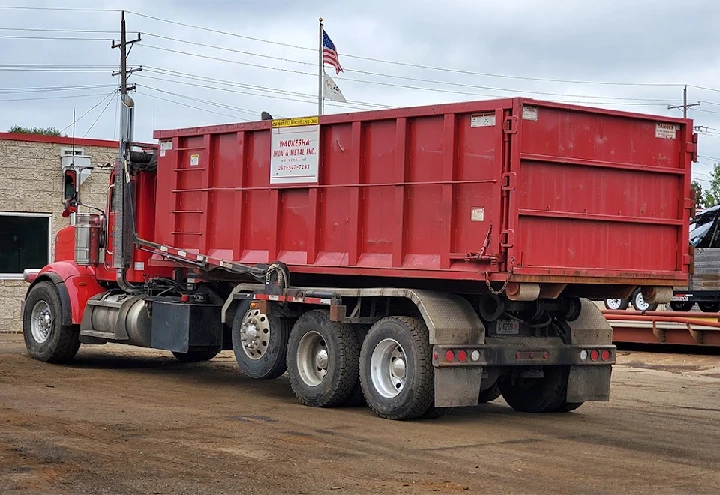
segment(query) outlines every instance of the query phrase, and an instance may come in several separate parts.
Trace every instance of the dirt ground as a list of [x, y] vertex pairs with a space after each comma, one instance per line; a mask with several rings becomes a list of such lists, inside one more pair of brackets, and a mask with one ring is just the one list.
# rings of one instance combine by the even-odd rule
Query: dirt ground
[[456, 410], [441, 419], [412, 422], [381, 421], [366, 408], [315, 409], [302, 406], [295, 400], [285, 376], [270, 382], [252, 381], [237, 373], [232, 352], [225, 352], [206, 364], [180, 364], [167, 353], [117, 346], [84, 346], [72, 366], [47, 365], [28, 358], [20, 335], [0, 335], [0, 494], [283, 494], [522, 493], [645, 493], [720, 494], [720, 356], [621, 352], [615, 369], [611, 402], [587, 403], [574, 413], [553, 415], [516, 414], [501, 400], [474, 408]]

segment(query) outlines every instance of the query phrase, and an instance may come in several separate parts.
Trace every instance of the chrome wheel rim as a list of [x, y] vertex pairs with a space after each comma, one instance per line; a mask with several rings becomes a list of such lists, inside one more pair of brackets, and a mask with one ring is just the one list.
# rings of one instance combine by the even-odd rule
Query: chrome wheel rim
[[53, 324], [53, 316], [49, 305], [46, 301], [40, 300], [34, 305], [31, 314], [31, 333], [33, 338], [37, 343], [41, 344], [47, 341], [52, 330]]
[[375, 389], [385, 398], [391, 398], [395, 397], [401, 393], [404, 387], [407, 375], [407, 356], [401, 345], [395, 339], [387, 338], [378, 343], [371, 356], [371, 380]]
[[329, 358], [326, 342], [318, 332], [314, 331], [310, 331], [303, 336], [299, 343], [297, 354], [297, 364], [300, 377], [307, 386], [317, 386], [322, 383], [328, 372]]
[[268, 317], [257, 309], [249, 309], [246, 313], [243, 319], [240, 331], [242, 347], [247, 357], [253, 360], [259, 360], [265, 355], [269, 343], [270, 335], [270, 326]]

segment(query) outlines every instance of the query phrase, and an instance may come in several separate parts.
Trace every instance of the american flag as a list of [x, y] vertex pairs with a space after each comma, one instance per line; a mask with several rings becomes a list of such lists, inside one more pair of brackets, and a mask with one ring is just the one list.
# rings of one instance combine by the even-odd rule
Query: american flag
[[334, 44], [323, 28], [323, 62], [335, 68], [338, 75], [343, 70], [339, 62], [338, 55], [336, 48]]

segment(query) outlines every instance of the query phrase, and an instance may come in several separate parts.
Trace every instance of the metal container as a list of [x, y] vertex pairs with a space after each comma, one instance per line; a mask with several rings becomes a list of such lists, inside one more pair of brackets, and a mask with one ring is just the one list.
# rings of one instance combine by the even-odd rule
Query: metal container
[[92, 214], [77, 213], [75, 217], [76, 221], [75, 226], [75, 263], [82, 266], [95, 266], [99, 263], [100, 253], [100, 239], [103, 227], [102, 215], [91, 213]]
[[298, 121], [274, 121], [155, 131], [160, 144], [154, 242], [188, 252], [248, 264], [283, 261], [293, 273], [477, 281], [508, 281], [574, 287], [598, 297], [612, 284], [671, 286], [687, 282], [689, 265], [688, 220], [695, 205], [691, 198], [690, 173], [697, 146], [691, 120], [614, 111], [519, 98], [325, 116]]

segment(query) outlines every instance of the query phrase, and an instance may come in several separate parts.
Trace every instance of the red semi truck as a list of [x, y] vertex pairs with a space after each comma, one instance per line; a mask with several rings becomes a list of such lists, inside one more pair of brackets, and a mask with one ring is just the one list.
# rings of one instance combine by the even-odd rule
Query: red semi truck
[[[233, 349], [239, 369], [250, 378], [272, 379], [286, 373], [297, 398], [307, 406], [330, 407], [363, 400], [382, 418], [407, 419], [432, 416], [449, 407], [472, 406], [502, 396], [514, 410], [533, 412], [572, 411], [585, 401], [608, 401], [614, 352], [611, 328], [591, 299], [625, 298], [639, 287], [647, 301], [669, 302], [673, 286], [686, 284], [693, 254], [688, 248], [688, 222], [693, 213], [689, 172], [698, 147], [691, 120], [628, 113], [518, 98], [160, 131], [155, 152], [134, 151], [123, 141], [103, 213], [76, 213], [76, 223], [58, 233], [55, 261], [31, 276], [22, 316], [28, 354], [45, 362], [71, 361], [81, 344], [121, 343], [170, 351], [181, 361], [209, 360], [223, 349]], [[69, 210], [79, 204], [72, 170], [66, 172]]]

